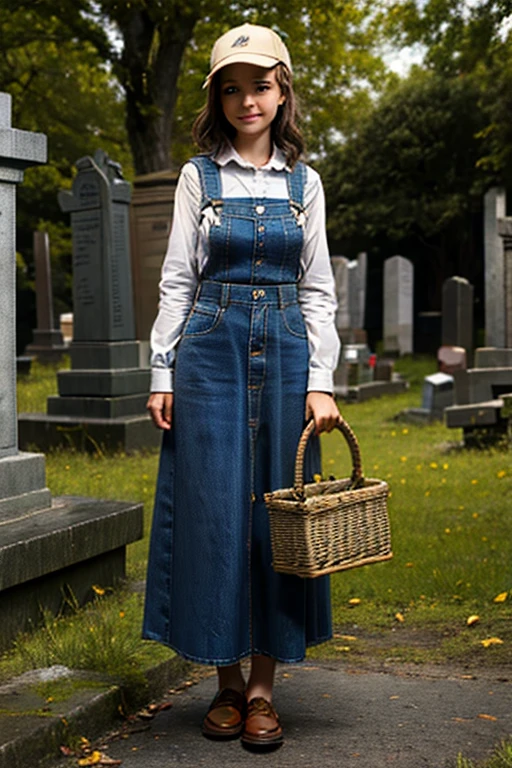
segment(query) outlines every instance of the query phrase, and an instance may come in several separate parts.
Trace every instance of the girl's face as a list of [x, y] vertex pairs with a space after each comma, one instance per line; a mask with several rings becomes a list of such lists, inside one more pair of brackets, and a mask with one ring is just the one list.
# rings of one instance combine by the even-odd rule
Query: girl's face
[[285, 99], [277, 82], [275, 69], [268, 69], [245, 63], [236, 63], [224, 67], [221, 71], [221, 103], [224, 114], [227, 120], [236, 131], [238, 135], [259, 137], [266, 132], [270, 133], [271, 124], [277, 113], [279, 106], [284, 103]]

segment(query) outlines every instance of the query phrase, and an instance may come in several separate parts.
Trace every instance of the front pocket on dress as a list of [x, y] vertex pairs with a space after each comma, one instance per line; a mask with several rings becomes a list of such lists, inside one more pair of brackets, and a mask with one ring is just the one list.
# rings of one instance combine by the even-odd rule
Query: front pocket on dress
[[281, 313], [285, 327], [293, 335], [305, 339], [307, 338], [307, 333], [303, 315], [298, 304], [290, 304], [282, 309]]
[[196, 305], [192, 310], [186, 323], [183, 333], [183, 337], [203, 335], [210, 333], [218, 325], [222, 313], [220, 307], [208, 307], [204, 305]]

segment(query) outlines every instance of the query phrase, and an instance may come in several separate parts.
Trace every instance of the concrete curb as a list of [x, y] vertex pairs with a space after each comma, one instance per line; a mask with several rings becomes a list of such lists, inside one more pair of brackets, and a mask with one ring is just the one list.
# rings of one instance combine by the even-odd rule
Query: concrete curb
[[[62, 757], [59, 747], [83, 735], [92, 740], [120, 721], [120, 713], [124, 708], [127, 697], [133, 698], [133, 691], [128, 686], [114, 685], [93, 675], [88, 680], [81, 675], [79, 689], [64, 700], [56, 703], [49, 703], [40, 692], [34, 690], [34, 682], [24, 682], [22, 678], [0, 688], [0, 768], [28, 768], [53, 764]], [[147, 686], [144, 692], [144, 701], [148, 702], [160, 696], [183, 680], [194, 666], [177, 656], [145, 671]]]

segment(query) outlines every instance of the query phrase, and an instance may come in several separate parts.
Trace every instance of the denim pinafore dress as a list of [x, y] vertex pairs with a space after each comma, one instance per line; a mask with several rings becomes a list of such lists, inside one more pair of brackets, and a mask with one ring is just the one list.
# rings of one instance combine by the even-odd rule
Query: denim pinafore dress
[[[324, 641], [331, 636], [329, 577], [310, 580], [273, 572], [268, 517], [263, 497], [264, 492], [293, 485], [295, 452], [303, 426], [308, 373], [308, 341], [297, 293], [305, 218], [303, 200], [306, 166], [299, 164], [287, 175], [289, 199], [222, 198], [219, 168], [208, 155], [192, 158], [200, 174], [203, 210], [213, 208], [209, 255], [178, 348], [175, 362], [173, 427], [163, 438], [151, 536], [143, 635], [173, 648], [183, 657], [203, 664], [229, 665], [250, 654], [263, 654], [288, 663], [304, 659], [306, 646]], [[320, 468], [319, 441], [313, 441], [306, 457], [309, 477]]]

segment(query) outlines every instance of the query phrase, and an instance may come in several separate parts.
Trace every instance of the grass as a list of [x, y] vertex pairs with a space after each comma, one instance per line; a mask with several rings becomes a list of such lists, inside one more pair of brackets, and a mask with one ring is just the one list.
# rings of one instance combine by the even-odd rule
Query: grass
[[458, 757], [455, 768], [512, 768], [512, 743], [502, 743], [495, 751], [489, 759], [484, 762], [475, 763], [472, 761], [465, 758], [461, 755]]
[[[396, 364], [412, 384], [408, 393], [359, 404], [342, 404], [341, 410], [359, 437], [365, 474], [387, 480], [391, 490], [389, 502], [394, 560], [332, 576], [333, 617], [337, 634], [331, 642], [313, 649], [311, 656], [344, 658], [353, 663], [384, 660], [487, 665], [509, 664], [512, 639], [512, 474], [509, 454], [501, 451], [469, 451], [460, 449], [461, 431], [447, 429], [440, 423], [424, 426], [406, 425], [393, 419], [400, 410], [420, 403], [423, 376], [436, 370], [433, 359], [402, 359]], [[56, 663], [95, 669], [118, 677], [132, 676], [151, 659], [169, 657], [170, 651], [140, 640], [142, 596], [127, 589], [113, 595], [99, 595], [93, 606], [58, 620], [45, 616], [43, 628], [19, 640], [13, 653], [0, 660], [0, 677], [25, 668]], [[47, 454], [47, 483], [54, 495], [68, 494], [133, 500], [144, 502], [146, 538], [128, 547], [127, 566], [129, 583], [144, 579], [153, 496], [158, 462], [156, 451], [135, 455], [85, 455], [69, 451], [57, 451]], [[18, 386], [19, 410], [44, 410], [46, 397], [56, 391], [55, 368], [34, 365], [32, 375]], [[349, 453], [339, 432], [323, 436], [324, 473], [347, 477], [350, 471]], [[480, 618], [473, 626], [466, 625], [470, 614]], [[481, 644], [494, 637], [502, 643]]]

